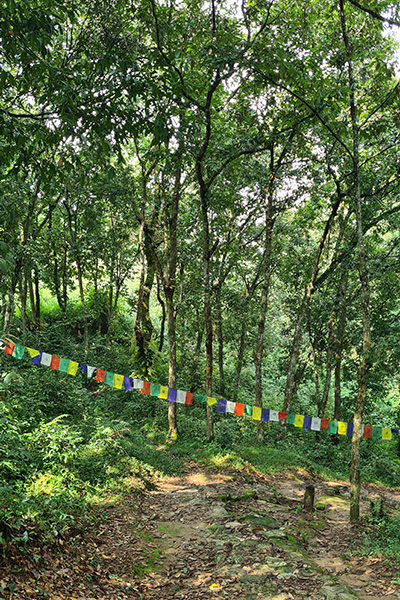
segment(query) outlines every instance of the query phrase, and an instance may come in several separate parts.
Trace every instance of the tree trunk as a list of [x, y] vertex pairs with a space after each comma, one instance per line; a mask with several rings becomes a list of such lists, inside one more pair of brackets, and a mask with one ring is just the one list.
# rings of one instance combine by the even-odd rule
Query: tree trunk
[[326, 223], [317, 251], [311, 277], [304, 294], [298, 313], [293, 339], [287, 377], [282, 411], [287, 412], [290, 410], [293, 393], [293, 389], [294, 381], [298, 359], [300, 353], [303, 329], [312, 295], [314, 290], [314, 286], [324, 245], [341, 202], [341, 197], [339, 194], [332, 207], [330, 215]]
[[223, 345], [223, 334], [221, 300], [221, 288], [219, 285], [216, 290], [216, 321], [217, 329], [218, 351], [218, 360], [219, 382], [219, 393], [221, 396], [225, 396], [225, 385], [224, 368]]
[[334, 373], [335, 385], [334, 408], [334, 420], [340, 420], [341, 408], [341, 370], [344, 339], [344, 335], [346, 324], [346, 298], [347, 292], [348, 270], [344, 268], [341, 277], [339, 295], [339, 304], [337, 321], [337, 325], [334, 344], [335, 344], [335, 364]]
[[80, 258], [79, 255], [76, 255], [75, 258], [77, 269], [78, 282], [80, 295], [81, 307], [83, 316], [84, 328], [84, 350], [86, 356], [88, 354], [89, 346], [89, 342], [88, 323], [84, 291], [83, 281], [83, 277]]
[[[265, 232], [264, 245], [263, 268], [263, 275], [259, 318], [255, 352], [255, 402], [257, 407], [262, 407], [262, 364], [264, 352], [264, 344], [265, 322], [267, 313], [269, 289], [271, 273], [271, 263], [272, 239], [274, 222], [273, 217], [273, 200], [272, 175], [274, 168], [273, 162], [274, 158], [273, 153], [271, 149], [270, 178], [270, 184], [267, 193], [267, 206], [265, 214]], [[257, 439], [261, 442], [264, 438], [263, 422], [257, 421]]]
[[36, 324], [36, 314], [35, 299], [33, 285], [31, 272], [31, 268], [29, 268], [26, 272], [26, 277], [28, 286], [29, 296], [30, 305], [31, 317], [32, 324]]
[[35, 318], [37, 322], [40, 322], [41, 316], [41, 311], [40, 290], [40, 283], [38, 270], [35, 267], [34, 276], [34, 280], [35, 302]]
[[359, 132], [355, 94], [355, 82], [353, 72], [352, 50], [348, 34], [344, 5], [344, 0], [339, 0], [342, 34], [347, 58], [351, 122], [352, 126], [353, 152], [354, 202], [356, 221], [359, 267], [359, 274], [361, 285], [362, 322], [363, 338], [363, 351], [358, 373], [358, 386], [353, 425], [352, 448], [350, 474], [350, 521], [359, 520], [360, 510], [360, 492], [361, 486], [360, 463], [360, 445], [362, 434], [362, 419], [364, 410], [367, 387], [368, 374], [371, 361], [370, 353], [371, 345], [369, 295], [369, 282], [366, 253], [364, 244], [360, 186], [359, 155], [359, 141], [358, 136]]
[[248, 325], [244, 317], [242, 321], [240, 337], [238, 353], [237, 365], [236, 370], [236, 378], [235, 387], [233, 391], [233, 395], [232, 400], [237, 403], [238, 394], [241, 378], [241, 372], [243, 367], [243, 363], [245, 346], [247, 326]]
[[29, 323], [27, 315], [27, 283], [26, 278], [20, 275], [19, 282], [20, 298], [21, 306], [21, 318], [23, 326], [23, 332], [26, 333], [29, 328]]
[[163, 347], [164, 343], [165, 331], [165, 324], [167, 317], [166, 311], [166, 307], [161, 295], [160, 290], [160, 285], [159, 276], [157, 279], [157, 298], [162, 310], [161, 324], [160, 329], [160, 334], [159, 341], [158, 350], [161, 354]]

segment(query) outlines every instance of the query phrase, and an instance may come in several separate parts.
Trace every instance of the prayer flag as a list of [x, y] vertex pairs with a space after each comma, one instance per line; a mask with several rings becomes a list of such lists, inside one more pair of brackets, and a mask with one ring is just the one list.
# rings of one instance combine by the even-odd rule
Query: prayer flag
[[270, 410], [269, 419], [270, 421], [274, 422], [278, 422], [279, 420], [279, 412], [275, 410]]
[[373, 426], [372, 437], [373, 440], [377, 440], [382, 439], [382, 428], [380, 427]]
[[60, 360], [59, 369], [57, 369], [61, 372], [67, 373], [70, 360], [69, 359], [61, 358]]
[[61, 361], [60, 357], [55, 356], [53, 355], [51, 360], [50, 367], [51, 368], [55, 370], [59, 370], [60, 362]]
[[193, 400], [194, 394], [190, 392], [188, 392], [186, 393], [186, 397], [185, 404], [188, 405], [193, 405]]
[[193, 397], [197, 400], [204, 403], [207, 402], [207, 396], [199, 394], [194, 394]]
[[287, 416], [287, 414], [289, 413], [285, 412], [280, 411], [278, 414], [279, 418], [279, 420], [286, 420]]
[[104, 382], [106, 385], [113, 386], [114, 378], [114, 373], [112, 372], [106, 371], [105, 376]]
[[150, 395], [150, 382], [144, 381], [143, 380], [143, 385], [141, 391], [143, 394]]
[[160, 386], [160, 393], [158, 397], [161, 399], [167, 399], [168, 395], [168, 386]]
[[96, 381], [99, 382], [104, 382], [106, 373], [106, 371], [101, 369], [97, 369], [96, 372]]
[[15, 343], [14, 348], [12, 353], [12, 357], [19, 359], [22, 359], [25, 351], [25, 347], [21, 345]]
[[348, 436], [352, 436], [353, 434], [354, 429], [354, 425], [353, 423], [349, 423], [347, 424], [347, 428], [346, 435]]
[[263, 407], [261, 414], [261, 421], [266, 422], [268, 422], [270, 419], [270, 410], [268, 409], [264, 409]]
[[112, 386], [118, 389], [122, 389], [123, 384], [124, 380], [124, 376], [120, 374], [114, 374], [113, 382]]
[[124, 376], [123, 389], [126, 391], [131, 391], [132, 389], [132, 378], [127, 376]]
[[226, 413], [226, 407], [227, 401], [223, 399], [218, 399], [217, 410], [219, 412]]
[[176, 401], [177, 403], [181, 404], [185, 404], [186, 402], [186, 391], [181, 390], [177, 390]]
[[74, 376], [75, 376], [79, 365], [78, 364], [78, 363], [74, 361], [70, 361], [67, 371], [68, 374]]
[[337, 434], [338, 430], [338, 422], [333, 420], [330, 420], [328, 426], [328, 432], [331, 434]]
[[8, 341], [6, 341], [5, 350], [6, 354], [11, 355], [13, 354], [14, 346], [14, 344], [12, 342]]
[[329, 420], [327, 419], [322, 418], [321, 421], [321, 429], [328, 429], [329, 427]]
[[321, 419], [316, 417], [313, 417], [311, 421], [311, 430], [316, 431], [320, 431], [321, 429]]
[[27, 347], [28, 352], [30, 355], [32, 359], [40, 354], [40, 352], [34, 349], [30, 348]]
[[364, 428], [364, 438], [372, 439], [372, 426], [368, 425], [365, 425]]
[[312, 419], [310, 416], [306, 416], [304, 417], [303, 428], [309, 430], [311, 429], [311, 425]]
[[295, 427], [303, 427], [304, 419], [304, 417], [305, 416], [296, 414], [295, 417], [295, 421], [294, 423]]
[[211, 405], [217, 404], [217, 400], [215, 398], [211, 397], [207, 397], [207, 402], [208, 406], [213, 406]]
[[245, 405], [241, 403], [235, 403], [235, 409], [234, 414], [238, 416], [243, 416]]
[[391, 428], [392, 435], [393, 433], [395, 434], [399, 433], [399, 429], [395, 428]]
[[150, 386], [150, 396], [154, 396], [158, 397], [160, 393], [161, 387], [159, 384], [151, 383]]
[[135, 389], [137, 389], [142, 390], [144, 382], [142, 380], [134, 378], [133, 383], [134, 390]]
[[79, 363], [79, 365], [83, 373], [83, 374], [87, 376], [87, 365], [82, 363]]
[[286, 419], [286, 423], [291, 425], [295, 425], [295, 421], [296, 415], [292, 413], [288, 413]]
[[246, 403], [245, 408], [246, 414], [251, 417], [253, 412], [253, 406], [251, 405], [247, 405]]
[[41, 357], [42, 353], [40, 352], [32, 358], [32, 364], [39, 365], [41, 364]]
[[90, 378], [91, 378], [93, 374], [96, 369], [95, 367], [87, 365], [87, 377]]
[[226, 412], [232, 414], [234, 414], [235, 410], [235, 403], [231, 401], [227, 401], [226, 404]]
[[346, 435], [347, 433], [347, 423], [339, 421], [338, 424], [338, 434], [341, 435]]
[[253, 408], [252, 416], [253, 420], [261, 420], [261, 414], [262, 410], [261, 407], [255, 406]]
[[382, 439], [387, 440], [391, 440], [392, 438], [392, 432], [390, 428], [382, 428]]
[[169, 388], [168, 391], [168, 395], [167, 400], [170, 402], [176, 402], [177, 400], [177, 390], [174, 388]]
[[43, 366], [50, 366], [51, 362], [52, 355], [47, 353], [43, 352], [41, 358], [41, 362], [39, 363]]

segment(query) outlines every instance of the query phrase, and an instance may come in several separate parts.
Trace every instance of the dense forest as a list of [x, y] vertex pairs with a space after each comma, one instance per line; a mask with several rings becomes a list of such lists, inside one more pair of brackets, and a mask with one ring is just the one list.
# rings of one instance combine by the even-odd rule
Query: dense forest
[[[153, 470], [173, 472], [173, 457], [222, 455], [242, 447], [242, 460], [301, 464], [351, 477], [350, 519], [360, 519], [360, 479], [400, 486], [398, 430], [400, 413], [399, 346], [400, 190], [398, 44], [394, 35], [400, 28], [400, 7], [388, 0], [334, 2], [263, 0], [234, 1], [118, 0], [0, 0], [0, 291], [2, 342], [24, 347], [154, 384], [157, 393], [117, 390], [80, 368], [74, 377], [32, 364], [32, 355], [1, 355], [0, 411], [0, 542], [27, 541], [31, 530], [61, 531], [77, 511], [89, 510], [99, 495], [121, 485], [122, 473], [131, 472], [146, 483]], [[262, 422], [259, 417], [234, 416], [221, 400], [280, 412], [275, 423]], [[159, 392], [163, 388], [194, 393], [194, 406], [184, 406]], [[313, 416], [319, 426], [294, 428], [284, 422], [288, 414]], [[321, 429], [322, 420], [353, 425], [344, 431]]]

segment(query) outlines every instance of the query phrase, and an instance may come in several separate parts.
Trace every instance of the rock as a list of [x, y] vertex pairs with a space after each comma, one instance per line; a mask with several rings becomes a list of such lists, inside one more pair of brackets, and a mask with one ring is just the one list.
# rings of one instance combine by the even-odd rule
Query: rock
[[215, 518], [225, 518], [229, 517], [229, 513], [227, 511], [223, 506], [219, 505], [215, 505], [211, 507], [209, 514], [210, 517]]
[[241, 496], [241, 500], [256, 499], [257, 499], [257, 492], [253, 490], [247, 490], [243, 492]]
[[264, 536], [268, 539], [285, 539], [287, 538], [287, 534], [284, 531], [280, 530], [271, 530], [266, 532], [265, 531]]
[[324, 503], [320, 502], [317, 502], [315, 506], [316, 510], [322, 511], [326, 510], [326, 505]]
[[229, 522], [225, 523], [225, 528], [230, 529], [235, 529], [241, 527], [242, 524], [241, 523], [237, 521], [232, 521], [234, 522]]
[[278, 522], [272, 517], [266, 513], [249, 513], [244, 516], [244, 520], [249, 523], [255, 525], [269, 528], [270, 529], [277, 529], [280, 527], [280, 523]]

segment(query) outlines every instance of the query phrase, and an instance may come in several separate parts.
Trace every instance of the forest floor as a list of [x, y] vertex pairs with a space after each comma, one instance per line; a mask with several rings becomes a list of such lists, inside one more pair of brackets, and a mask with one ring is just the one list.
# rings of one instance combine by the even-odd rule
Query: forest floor
[[[399, 572], [380, 556], [362, 556], [356, 553], [366, 525], [349, 526], [349, 487], [347, 483], [323, 480], [298, 471], [274, 476], [265, 476], [254, 472], [212, 471], [192, 463], [181, 477], [160, 479], [156, 489], [141, 496], [133, 496], [122, 504], [105, 506], [106, 518], [96, 528], [88, 529], [75, 544], [61, 540], [57, 547], [40, 547], [0, 567], [0, 600], [37, 600], [45, 598], [52, 600], [126, 599], [173, 600], [286, 600], [290, 599], [337, 600], [381, 600], [400, 598]], [[368, 512], [370, 499], [383, 498], [387, 509], [400, 506], [400, 492], [376, 486], [364, 486], [362, 512]], [[305, 486], [314, 484], [319, 509], [312, 516], [301, 509]]]

